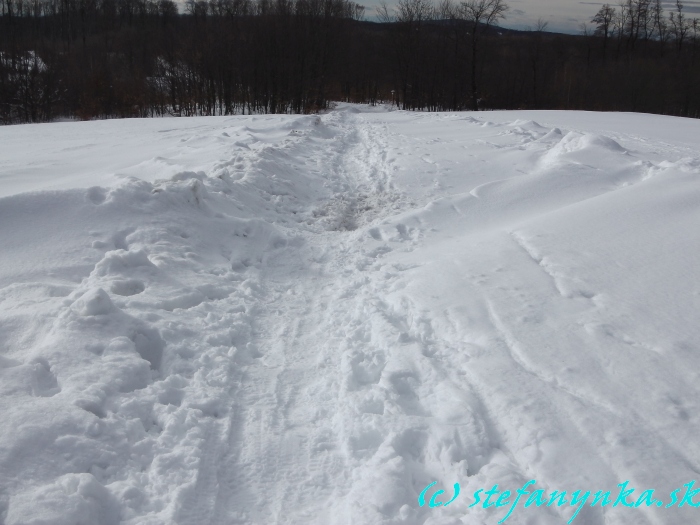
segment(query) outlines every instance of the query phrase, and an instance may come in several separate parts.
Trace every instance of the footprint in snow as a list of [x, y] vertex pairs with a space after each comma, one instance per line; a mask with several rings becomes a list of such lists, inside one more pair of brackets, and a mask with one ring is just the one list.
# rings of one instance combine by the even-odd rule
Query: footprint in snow
[[98, 187], [90, 187], [86, 193], [86, 197], [91, 203], [95, 205], [99, 205], [105, 202], [107, 196], [107, 192], [104, 188]]

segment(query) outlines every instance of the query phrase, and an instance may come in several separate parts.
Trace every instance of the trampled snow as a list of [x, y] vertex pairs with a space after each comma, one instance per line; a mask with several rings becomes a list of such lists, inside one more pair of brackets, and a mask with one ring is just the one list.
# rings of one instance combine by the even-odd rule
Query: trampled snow
[[[0, 525], [297, 524], [301, 525], [496, 524], [510, 508], [473, 505], [478, 489], [516, 490], [532, 479], [531, 491], [611, 491], [613, 501], [623, 482], [662, 501], [700, 475], [700, 121], [648, 115], [565, 112], [414, 113], [345, 105], [322, 116], [256, 116], [110, 121], [0, 127]], [[584, 505], [573, 523], [635, 525], [700, 523], [697, 507]], [[564, 524], [575, 512], [573, 505], [524, 506], [524, 497], [506, 524]], [[435, 480], [449, 498], [459, 482], [461, 494], [449, 506], [419, 506], [420, 491]]]

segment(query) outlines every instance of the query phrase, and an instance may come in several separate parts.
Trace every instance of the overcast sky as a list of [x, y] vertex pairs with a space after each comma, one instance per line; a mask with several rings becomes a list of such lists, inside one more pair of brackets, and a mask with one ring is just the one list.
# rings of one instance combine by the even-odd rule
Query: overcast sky
[[529, 26], [535, 27], [539, 18], [548, 23], [548, 29], [552, 31], [571, 32], [580, 32], [580, 24], [589, 22], [603, 3], [581, 1], [577, 0], [506, 0], [510, 8], [507, 17], [501, 24], [507, 27], [518, 29], [525, 29]]
[[[552, 31], [571, 33], [580, 33], [582, 23], [590, 24], [590, 20], [605, 2], [573, 0], [505, 0], [510, 7], [505, 20], [501, 22], [501, 26], [516, 29], [523, 29], [534, 28], [539, 18], [548, 23], [547, 30]], [[700, 0], [684, 0], [685, 10], [689, 17], [700, 17]], [[379, 0], [353, 0], [367, 7], [366, 19], [375, 20], [374, 10]], [[675, 4], [675, 0], [663, 0], [666, 16]], [[615, 6], [620, 0], [610, 0], [606, 3]], [[391, 5], [396, 3], [395, 1], [387, 0], [387, 4]]]

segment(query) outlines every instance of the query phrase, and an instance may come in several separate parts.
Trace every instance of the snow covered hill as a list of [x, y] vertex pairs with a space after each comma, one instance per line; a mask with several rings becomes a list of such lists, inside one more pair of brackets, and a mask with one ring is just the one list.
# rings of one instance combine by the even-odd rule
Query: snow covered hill
[[[568, 112], [414, 113], [345, 105], [322, 116], [252, 116], [64, 123], [0, 127], [0, 525], [273, 525], [497, 524], [511, 505], [483, 506], [484, 493], [495, 485], [512, 493], [534, 479], [529, 492], [610, 491], [613, 503], [624, 481], [637, 492], [618, 505], [525, 505], [525, 495], [505, 522], [510, 524], [671, 525], [700, 523], [699, 495], [671, 506], [700, 475], [700, 121], [647, 115]], [[651, 488], [661, 506], [636, 499]], [[461, 493], [446, 507], [457, 482]]]

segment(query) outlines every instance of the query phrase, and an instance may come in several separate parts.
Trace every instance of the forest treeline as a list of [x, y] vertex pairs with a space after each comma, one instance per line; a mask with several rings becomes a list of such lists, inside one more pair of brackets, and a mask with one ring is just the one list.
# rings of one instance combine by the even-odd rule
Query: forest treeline
[[625, 0], [617, 6], [603, 5], [579, 35], [553, 34], [541, 22], [530, 31], [511, 31], [498, 26], [509, 10], [503, 0], [472, 0], [462, 1], [400, 0], [396, 6], [379, 8], [380, 24], [364, 21], [364, 7], [348, 0], [188, 0], [183, 13], [172, 0], [0, 0], [0, 123], [47, 122], [57, 118], [90, 118], [213, 115], [252, 113], [307, 113], [327, 108], [332, 101], [391, 102], [406, 110], [508, 109], [568, 109], [636, 111], [700, 118], [700, 23], [689, 16], [680, 0], [666, 12], [659, 0]]

